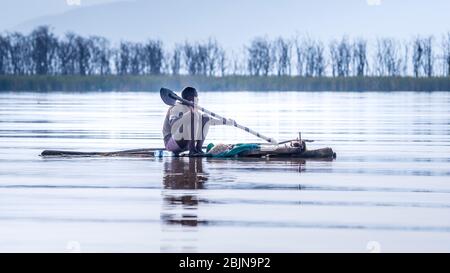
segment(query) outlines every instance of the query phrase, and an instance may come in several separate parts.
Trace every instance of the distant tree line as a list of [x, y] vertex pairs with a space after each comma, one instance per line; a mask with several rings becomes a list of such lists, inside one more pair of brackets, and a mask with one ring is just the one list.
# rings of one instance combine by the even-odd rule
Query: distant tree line
[[265, 37], [258, 37], [254, 39], [239, 52], [228, 52], [214, 39], [209, 39], [205, 42], [186, 42], [178, 44], [169, 49], [164, 47], [163, 42], [159, 40], [149, 40], [145, 42], [121, 42], [114, 47], [106, 38], [96, 36], [84, 37], [71, 32], [67, 33], [62, 37], [57, 37], [48, 26], [39, 26], [28, 35], [15, 32], [0, 34], [0, 75], [185, 75], [216, 76], [266, 76], [343, 77], [358, 76], [397, 77], [402, 76], [425, 77], [450, 76], [450, 31], [438, 39], [432, 36], [416, 36], [406, 42], [391, 38], [379, 38], [371, 43], [363, 38], [351, 39], [346, 36], [328, 43], [305, 36], [289, 39], [285, 38], [269, 39]]

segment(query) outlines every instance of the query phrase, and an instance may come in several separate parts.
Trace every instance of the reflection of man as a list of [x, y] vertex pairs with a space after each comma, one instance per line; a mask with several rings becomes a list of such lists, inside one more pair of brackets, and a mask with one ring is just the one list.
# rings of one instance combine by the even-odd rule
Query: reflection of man
[[[168, 109], [163, 126], [164, 143], [166, 149], [177, 154], [184, 151], [188, 150], [190, 155], [199, 155], [203, 154], [202, 147], [206, 137], [210, 125], [221, 125], [225, 123], [222, 121], [205, 115], [198, 112], [197, 108], [181, 103], [177, 103]], [[182, 92], [182, 98], [197, 104], [198, 102], [198, 94], [196, 89], [192, 87], [186, 87]], [[229, 120], [224, 124], [233, 124], [234, 120]]]
[[[163, 181], [164, 189], [181, 190], [186, 189], [184, 190], [204, 189], [204, 184], [208, 179], [202, 169], [202, 158], [172, 158], [164, 163], [164, 174]], [[162, 214], [162, 220], [167, 224], [177, 224], [193, 226], [197, 226], [199, 223], [195, 210], [198, 206], [199, 202], [197, 195], [191, 191], [187, 194], [182, 191], [173, 192], [165, 191], [164, 194], [164, 199], [167, 209]], [[182, 215], [173, 214], [168, 210], [179, 210], [181, 205]]]
[[203, 189], [203, 183], [207, 181], [207, 178], [203, 172], [202, 163], [202, 158], [172, 158], [164, 163], [164, 188], [169, 189]]

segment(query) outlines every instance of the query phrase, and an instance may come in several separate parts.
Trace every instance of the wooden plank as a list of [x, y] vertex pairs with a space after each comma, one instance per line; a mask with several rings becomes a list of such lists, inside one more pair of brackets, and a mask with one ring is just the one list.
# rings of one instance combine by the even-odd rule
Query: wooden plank
[[[254, 157], [293, 158], [335, 158], [336, 155], [331, 148], [325, 148], [314, 150], [308, 150], [304, 151], [300, 148], [279, 148], [272, 151], [266, 151], [256, 150], [244, 153], [240, 157]], [[97, 156], [102, 157], [154, 157], [154, 153], [155, 149], [136, 149], [134, 150], [130, 150], [111, 152], [84, 152], [68, 151], [46, 150], [41, 153], [41, 156], [46, 157], [93, 157]]]

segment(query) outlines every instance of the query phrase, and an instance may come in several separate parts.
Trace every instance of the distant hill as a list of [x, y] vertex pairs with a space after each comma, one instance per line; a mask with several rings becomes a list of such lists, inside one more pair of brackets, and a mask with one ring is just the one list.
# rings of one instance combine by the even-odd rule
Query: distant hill
[[[20, 23], [21, 23], [46, 15], [44, 16], [59, 14], [74, 9], [80, 6], [70, 4], [72, 0], [0, 0], [0, 31], [11, 30]], [[125, 1], [123, 0], [80, 0], [83, 6], [88, 6], [117, 1]]]
[[69, 30], [85, 35], [102, 35], [114, 41], [126, 40], [141, 41], [150, 38], [159, 38], [168, 44], [188, 40], [201, 40], [214, 36], [225, 45], [237, 48], [255, 36], [266, 35], [271, 37], [282, 36], [288, 37], [300, 33], [306, 33], [319, 38], [326, 39], [346, 34], [371, 38], [377, 36], [389, 36], [403, 38], [408, 38], [416, 34], [441, 34], [450, 29], [450, 20], [447, 13], [450, 9], [450, 1], [445, 0], [423, 1], [389, 0], [381, 1], [381, 5], [368, 5], [378, 2], [373, 0], [348, 0], [344, 1], [324, 0], [156, 0], [122, 1], [83, 7], [83, 0], [81, 6], [55, 15], [40, 17], [19, 24], [12, 29], [27, 32], [38, 25], [47, 24], [53, 26], [56, 33], [63, 33]]

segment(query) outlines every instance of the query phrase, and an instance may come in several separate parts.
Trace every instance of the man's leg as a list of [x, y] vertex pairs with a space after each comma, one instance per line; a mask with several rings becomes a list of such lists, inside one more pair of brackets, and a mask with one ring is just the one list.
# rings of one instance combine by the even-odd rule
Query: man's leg
[[202, 122], [201, 127], [202, 129], [201, 134], [201, 139], [198, 140], [196, 144], [196, 148], [197, 152], [202, 153], [202, 148], [208, 132], [209, 130], [209, 122], [210, 118], [206, 115], [202, 115], [201, 122]]
[[209, 119], [207, 116], [203, 115], [196, 111], [190, 111], [185, 113], [182, 118], [178, 121], [182, 126], [180, 131], [179, 129], [173, 134], [177, 136], [177, 144], [184, 150], [188, 150], [190, 154], [202, 153], [202, 148], [207, 132], [209, 128]]
[[172, 136], [176, 142], [176, 143], [180, 148], [180, 152], [188, 150], [190, 152], [195, 152], [195, 141], [192, 136], [193, 136], [193, 128], [192, 124], [193, 118], [192, 112], [187, 111], [184, 115], [172, 125]]
[[190, 132], [190, 136], [188, 142], [188, 146], [189, 154], [193, 154], [197, 153], [196, 146], [196, 128], [197, 130], [198, 126], [196, 126], [196, 120], [198, 120], [198, 116], [197, 118], [198, 113], [192, 111], [191, 110], [189, 114], [190, 118], [190, 129], [189, 127]]

